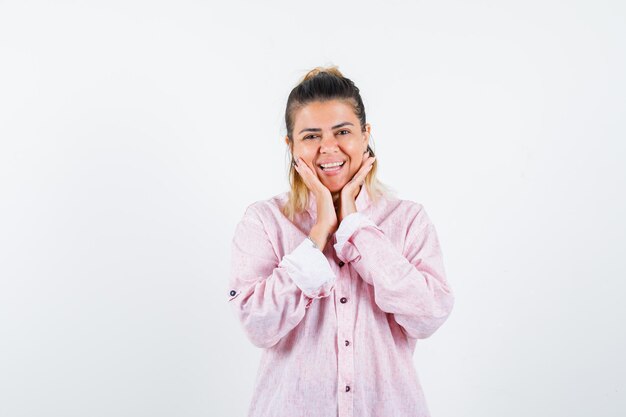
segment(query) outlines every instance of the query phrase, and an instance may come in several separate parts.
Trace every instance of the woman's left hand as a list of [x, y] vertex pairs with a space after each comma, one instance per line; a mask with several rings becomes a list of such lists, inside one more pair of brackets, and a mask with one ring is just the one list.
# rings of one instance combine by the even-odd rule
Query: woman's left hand
[[359, 169], [349, 182], [342, 188], [340, 196], [340, 203], [337, 209], [337, 219], [339, 223], [348, 215], [357, 211], [355, 201], [368, 173], [372, 167], [375, 157], [370, 155], [368, 155], [362, 162], [361, 166]]

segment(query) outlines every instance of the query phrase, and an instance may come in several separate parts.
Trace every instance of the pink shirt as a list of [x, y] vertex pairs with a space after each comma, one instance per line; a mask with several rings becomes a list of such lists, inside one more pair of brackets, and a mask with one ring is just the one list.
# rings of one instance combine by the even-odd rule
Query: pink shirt
[[232, 259], [228, 302], [251, 344], [264, 349], [247, 417], [426, 417], [430, 415], [412, 358], [418, 339], [428, 338], [445, 322], [453, 307], [454, 296], [445, 274], [441, 249], [435, 229], [422, 204], [387, 196], [374, 205], [364, 185], [355, 201], [357, 211], [345, 217], [323, 251], [317, 250], [307, 236], [316, 219], [316, 197], [309, 191], [309, 208], [292, 223], [279, 210], [287, 199], [287, 192], [249, 205], [236, 228], [232, 243]]

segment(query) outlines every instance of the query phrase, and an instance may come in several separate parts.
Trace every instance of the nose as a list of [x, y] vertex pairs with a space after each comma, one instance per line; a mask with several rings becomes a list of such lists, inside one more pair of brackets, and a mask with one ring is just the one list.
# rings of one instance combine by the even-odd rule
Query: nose
[[338, 147], [338, 143], [337, 139], [333, 133], [334, 132], [330, 132], [322, 135], [320, 142], [320, 153], [331, 153], [336, 151]]

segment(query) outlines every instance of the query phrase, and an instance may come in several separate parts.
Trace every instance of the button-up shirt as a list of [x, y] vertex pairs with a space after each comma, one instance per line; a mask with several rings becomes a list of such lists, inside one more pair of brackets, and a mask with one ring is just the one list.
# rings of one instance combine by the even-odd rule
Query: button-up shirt
[[249, 341], [263, 350], [247, 417], [426, 417], [430, 414], [412, 358], [418, 339], [428, 338], [445, 322], [453, 307], [454, 296], [445, 274], [441, 249], [435, 228], [422, 204], [387, 196], [373, 203], [366, 188], [362, 186], [355, 201], [357, 211], [346, 216], [322, 251], [307, 237], [316, 220], [316, 202], [314, 194], [309, 191], [309, 207], [292, 222], [279, 211], [289, 198], [286, 192], [248, 205], [236, 228], [232, 243], [231, 271], [227, 300]]

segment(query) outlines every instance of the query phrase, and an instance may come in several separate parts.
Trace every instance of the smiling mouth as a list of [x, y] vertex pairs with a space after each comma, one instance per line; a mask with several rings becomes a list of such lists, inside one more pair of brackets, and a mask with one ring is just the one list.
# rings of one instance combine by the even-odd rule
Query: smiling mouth
[[320, 165], [319, 166], [323, 171], [327, 171], [331, 172], [333, 171], [337, 171], [342, 168], [345, 164], [346, 161], [344, 161], [339, 165], [334, 166], [326, 168], [325, 168]]

